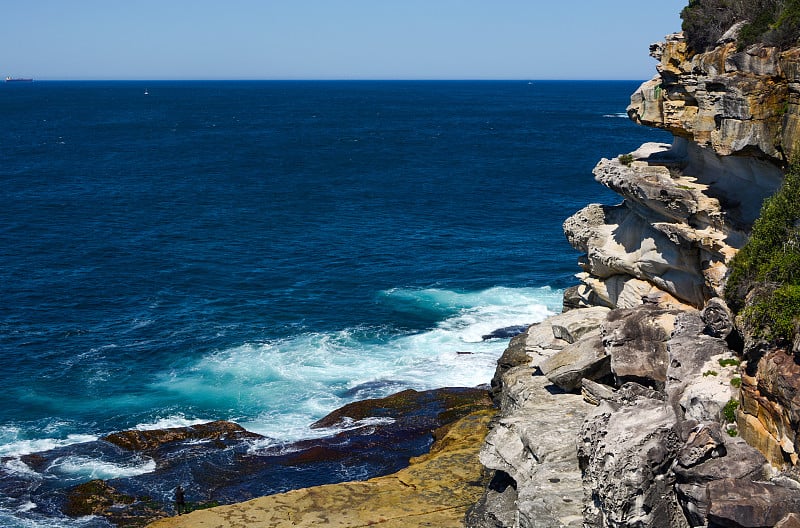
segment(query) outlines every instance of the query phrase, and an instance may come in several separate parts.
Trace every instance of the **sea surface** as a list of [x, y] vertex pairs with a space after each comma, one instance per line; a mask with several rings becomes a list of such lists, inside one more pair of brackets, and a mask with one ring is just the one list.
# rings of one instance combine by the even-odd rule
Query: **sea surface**
[[[23, 464], [19, 456], [97, 438], [112, 431], [172, 427], [219, 419], [234, 421], [279, 443], [315, 436], [309, 424], [346, 403], [402, 390], [487, 384], [508, 339], [482, 339], [497, 328], [534, 323], [560, 310], [563, 289], [575, 283], [577, 253], [566, 244], [562, 221], [589, 202], [617, 203], [620, 199], [594, 181], [591, 172], [598, 159], [632, 151], [644, 141], [669, 141], [669, 135], [634, 125], [624, 111], [639, 82], [360, 82], [38, 82], [0, 85], [0, 365], [4, 387], [0, 394], [0, 476], [67, 486], [95, 478], [110, 478], [153, 471], [149, 459], [123, 466], [88, 457], [67, 457], [40, 473]], [[92, 520], [52, 517], [27, 495], [0, 497], [0, 526], [84, 526]]]

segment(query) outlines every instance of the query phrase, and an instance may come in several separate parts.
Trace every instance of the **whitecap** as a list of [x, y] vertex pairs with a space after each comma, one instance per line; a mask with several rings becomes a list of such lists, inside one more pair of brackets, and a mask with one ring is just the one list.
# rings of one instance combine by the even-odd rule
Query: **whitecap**
[[16, 457], [33, 453], [46, 451], [65, 446], [97, 440], [98, 436], [83, 434], [71, 434], [64, 438], [17, 439], [3, 442], [0, 446], [0, 456]]
[[154, 460], [147, 458], [141, 458], [130, 464], [119, 464], [99, 459], [77, 455], [71, 455], [59, 458], [52, 462], [45, 472], [49, 474], [53, 473], [73, 479], [87, 480], [96, 479], [107, 480], [117, 478], [132, 477], [152, 472], [157, 468]]
[[142, 431], [167, 429], [174, 428], [188, 427], [213, 421], [212, 419], [206, 419], [186, 418], [184, 414], [178, 413], [179, 414], [156, 418], [154, 421], [137, 424], [133, 429]]
[[[322, 436], [330, 432], [309, 429], [309, 425], [332, 411], [360, 397], [382, 397], [407, 388], [423, 390], [449, 386], [478, 386], [488, 383], [494, 373], [497, 359], [507, 345], [508, 339], [483, 340], [483, 336], [499, 328], [528, 325], [540, 321], [560, 308], [563, 292], [549, 288], [514, 288], [498, 287], [479, 291], [457, 291], [442, 289], [394, 289], [383, 292], [378, 300], [397, 310], [423, 310], [437, 314], [438, 323], [429, 328], [414, 332], [402, 332], [385, 328], [354, 327], [332, 332], [304, 332], [284, 339], [244, 344], [207, 355], [185, 369], [164, 376], [156, 382], [156, 389], [170, 393], [168, 397], [200, 409], [215, 409], [249, 430], [270, 438], [266, 442], [278, 443]], [[368, 393], [360, 392], [359, 387], [370, 387]]]

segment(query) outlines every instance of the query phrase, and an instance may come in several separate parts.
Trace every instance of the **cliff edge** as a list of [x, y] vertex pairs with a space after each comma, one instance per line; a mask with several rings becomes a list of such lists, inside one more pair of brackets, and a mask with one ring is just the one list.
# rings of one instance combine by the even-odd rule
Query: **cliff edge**
[[501, 359], [491, 388], [501, 410], [480, 453], [481, 462], [494, 473], [492, 482], [467, 516], [467, 526], [475, 528], [584, 526], [589, 527], [800, 526], [800, 474], [797, 470], [800, 436], [800, 339], [787, 343], [759, 341], [731, 311], [723, 299], [732, 260], [746, 242], [766, 200], [781, 187], [788, 162], [800, 153], [800, 47], [784, 50], [759, 43], [739, 50], [735, 25], [711, 49], [697, 54], [678, 33], [650, 47], [659, 73], [634, 93], [627, 113], [635, 122], [672, 132], [672, 144], [646, 144], [635, 151], [600, 161], [594, 170], [595, 179], [624, 198], [618, 206], [589, 205], [566, 220], [563, 227], [570, 244], [581, 252], [579, 284], [565, 292], [565, 312], [532, 327], [513, 340]]

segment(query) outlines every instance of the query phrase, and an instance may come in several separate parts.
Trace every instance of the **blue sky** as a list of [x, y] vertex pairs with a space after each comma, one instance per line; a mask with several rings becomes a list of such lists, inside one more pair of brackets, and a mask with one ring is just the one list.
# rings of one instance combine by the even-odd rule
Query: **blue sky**
[[648, 79], [654, 74], [655, 61], [648, 56], [648, 45], [680, 29], [679, 13], [689, 0], [259, 0], [0, 0], [0, 74], [50, 79]]

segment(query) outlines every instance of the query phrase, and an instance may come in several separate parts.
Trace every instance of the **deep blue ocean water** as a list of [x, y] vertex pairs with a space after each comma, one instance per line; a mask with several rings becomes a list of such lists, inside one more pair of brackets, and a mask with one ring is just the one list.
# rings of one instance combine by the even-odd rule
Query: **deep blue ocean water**
[[[624, 110], [639, 82], [507, 82], [42, 82], [0, 85], [0, 366], [5, 389], [0, 394], [0, 455], [6, 472], [31, 473], [18, 456], [128, 428], [157, 428], [227, 418], [280, 442], [314, 436], [308, 424], [353, 399], [382, 396], [408, 387], [473, 386], [488, 382], [507, 340], [481, 340], [495, 328], [535, 322], [560, 309], [562, 289], [574, 283], [577, 253], [569, 247], [560, 228], [564, 219], [590, 202], [615, 203], [620, 199], [594, 181], [590, 171], [599, 159], [631, 151], [646, 141], [669, 141], [668, 135], [629, 123]], [[66, 484], [152, 470], [151, 461], [127, 468], [85, 458], [67, 461], [31, 478], [63, 480]], [[66, 520], [38, 517], [35, 504], [23, 497], [0, 497], [0, 525], [63, 526]]]

